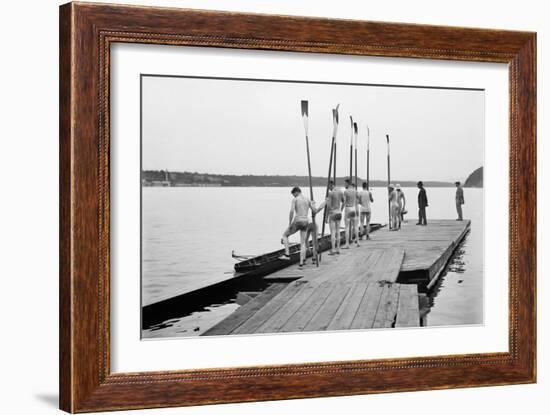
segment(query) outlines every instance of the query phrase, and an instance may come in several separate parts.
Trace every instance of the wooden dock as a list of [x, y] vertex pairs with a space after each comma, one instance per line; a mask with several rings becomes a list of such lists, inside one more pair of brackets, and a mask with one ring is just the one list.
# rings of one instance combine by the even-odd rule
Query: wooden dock
[[413, 223], [406, 223], [399, 232], [379, 232], [376, 236], [376, 247], [402, 247], [405, 251], [405, 257], [401, 269], [399, 282], [423, 284], [431, 287], [444, 269], [459, 244], [470, 230], [470, 221], [442, 220], [431, 220], [428, 226], [417, 226]]
[[408, 274], [433, 280], [441, 273], [452, 254], [469, 229], [470, 221], [431, 221], [428, 226], [417, 226], [412, 223], [404, 224], [400, 231], [382, 230], [373, 235], [371, 241], [361, 241], [361, 247], [352, 246], [349, 250], [343, 249], [341, 255], [323, 254], [320, 266], [316, 267], [310, 262], [303, 270], [294, 265], [264, 277], [275, 281], [266, 290], [249, 301], [223, 320], [208, 330], [202, 335], [221, 335], [380, 328], [399, 327], [414, 327], [420, 325], [420, 317], [417, 285], [413, 283], [402, 283], [402, 276]]

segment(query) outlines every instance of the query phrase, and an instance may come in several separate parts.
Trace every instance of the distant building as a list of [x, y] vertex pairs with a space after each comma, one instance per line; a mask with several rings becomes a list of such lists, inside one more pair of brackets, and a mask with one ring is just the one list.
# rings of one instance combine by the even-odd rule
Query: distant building
[[174, 185], [172, 181], [171, 176], [168, 170], [165, 170], [161, 172], [164, 173], [164, 180], [154, 180], [142, 179], [142, 186], [147, 187], [171, 187]]

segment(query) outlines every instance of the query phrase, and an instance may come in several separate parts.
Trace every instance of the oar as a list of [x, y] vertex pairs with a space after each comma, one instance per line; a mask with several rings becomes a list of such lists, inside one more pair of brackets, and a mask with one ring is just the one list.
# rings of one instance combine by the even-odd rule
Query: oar
[[[350, 141], [349, 162], [349, 183], [351, 184], [353, 181], [353, 177], [352, 173], [353, 169], [353, 146], [354, 128], [354, 124], [352, 116], [350, 116], [350, 123], [351, 127], [350, 134]], [[350, 241], [348, 242], [351, 242], [352, 229], [351, 222], [350, 220], [349, 229], [349, 235]], [[347, 239], [346, 241], [346, 245], [348, 243]]]
[[[389, 135], [386, 134], [387, 144], [387, 187], [389, 193], [390, 179], [390, 146]], [[389, 222], [388, 229], [390, 230], [392, 229], [391, 218], [391, 207], [389, 197], [388, 200], [388, 214]]]
[[[301, 100], [301, 109], [305, 132], [308, 171], [310, 194], [310, 199], [313, 203], [314, 198], [313, 193], [312, 179], [311, 170], [310, 155], [308, 133], [308, 100]], [[312, 245], [313, 253], [313, 257], [317, 266], [319, 266], [319, 262], [317, 245], [318, 243], [317, 238], [317, 234], [315, 218], [315, 214], [312, 209], [312, 215], [313, 241]]]
[[[335, 148], [335, 141], [338, 127], [339, 117], [338, 113], [339, 103], [336, 108], [332, 110], [333, 120], [333, 131], [331, 143], [330, 157], [329, 164], [327, 184], [326, 188], [325, 197], [325, 201], [328, 196], [330, 183], [332, 176], [332, 170], [333, 160]], [[323, 219], [321, 238], [324, 236], [328, 212], [328, 206], [325, 205]], [[319, 259], [322, 260], [322, 252], [319, 252]]]
[[354, 128], [355, 150], [355, 204], [356, 218], [355, 235], [356, 243], [358, 243], [358, 214], [359, 216], [358, 209], [358, 195], [357, 191], [358, 187], [358, 148], [357, 150], [358, 144], [358, 127], [357, 123], [352, 124]]
[[349, 177], [350, 183], [352, 182], [353, 178], [352, 172], [353, 164], [353, 146], [354, 128], [354, 124], [352, 116], [350, 116], [351, 127], [350, 140], [350, 154]]
[[[333, 131], [331, 143], [330, 156], [327, 183], [325, 195], [325, 200], [328, 196], [330, 183], [332, 176], [332, 169], [333, 161], [335, 146], [335, 142], [338, 126], [339, 121], [339, 117], [338, 113], [339, 103], [336, 108], [332, 110], [333, 120]], [[328, 209], [325, 205], [321, 237], [324, 236], [325, 228], [325, 224], [327, 219]]]
[[[335, 187], [337, 186], [337, 137], [335, 133], [334, 135], [334, 150], [333, 175], [334, 179]], [[338, 116], [338, 112], [336, 112], [336, 116]], [[340, 237], [340, 235], [337, 236]]]
[[358, 127], [357, 123], [354, 123], [354, 141], [355, 161], [355, 185], [357, 189], [358, 181], [358, 169], [357, 171], [358, 166], [357, 163], [358, 163], [357, 159], [358, 159], [357, 153], [358, 153], [357, 147], [358, 143]]
[[[338, 136], [334, 135], [334, 148], [333, 173], [334, 181], [336, 187], [337, 169], [336, 171], [337, 163], [337, 137]], [[338, 113], [335, 114], [338, 116]]]

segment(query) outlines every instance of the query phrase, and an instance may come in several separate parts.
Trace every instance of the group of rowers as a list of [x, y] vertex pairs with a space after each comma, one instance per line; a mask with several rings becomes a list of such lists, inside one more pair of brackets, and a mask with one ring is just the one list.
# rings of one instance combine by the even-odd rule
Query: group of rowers
[[[304, 266], [307, 254], [307, 243], [316, 226], [309, 219], [310, 210], [312, 217], [325, 208], [327, 209], [325, 220], [330, 225], [331, 243], [329, 255], [339, 255], [341, 246], [340, 227], [342, 219], [344, 220], [345, 232], [345, 246], [341, 249], [349, 249], [351, 244], [359, 245], [359, 240], [371, 238], [369, 234], [371, 215], [371, 204], [375, 201], [366, 181], [362, 183], [362, 190], [358, 191], [356, 186], [350, 179], [346, 179], [344, 191], [335, 187], [334, 180], [329, 182], [327, 198], [317, 207], [314, 201], [304, 196], [299, 187], [295, 187], [290, 191], [293, 197], [289, 214], [289, 226], [284, 232], [281, 242], [285, 245], [285, 252], [281, 259], [290, 260], [289, 237], [297, 232], [300, 232], [300, 268]], [[399, 184], [395, 185], [391, 184], [388, 188], [388, 195], [390, 220], [389, 227], [391, 231], [397, 231], [401, 229], [401, 225], [407, 212], [405, 195]], [[417, 186], [419, 190], [418, 199], [419, 217], [417, 225], [427, 226], [426, 209], [428, 205], [427, 195], [422, 182], [418, 181]], [[464, 202], [462, 190], [460, 182], [456, 182], [457, 190], [457, 210], [459, 214], [458, 220], [462, 220], [462, 211], [461, 206]]]
[[285, 247], [285, 253], [281, 258], [290, 260], [289, 245], [289, 236], [300, 231], [300, 268], [305, 264], [307, 249], [307, 242], [313, 230], [314, 223], [310, 223], [308, 218], [310, 210], [314, 216], [326, 207], [327, 211], [326, 219], [330, 227], [331, 241], [330, 255], [340, 254], [341, 239], [340, 234], [340, 226], [343, 218], [345, 226], [345, 245], [342, 249], [350, 249], [350, 243], [354, 243], [359, 247], [359, 241], [365, 237], [368, 241], [371, 215], [371, 203], [375, 202], [366, 182], [362, 183], [362, 190], [358, 191], [355, 184], [350, 180], [346, 178], [344, 191], [335, 187], [334, 181], [330, 181], [328, 194], [325, 200], [317, 207], [314, 202], [303, 195], [299, 187], [295, 187], [290, 191], [293, 196], [289, 216], [289, 225], [283, 234], [282, 241]]

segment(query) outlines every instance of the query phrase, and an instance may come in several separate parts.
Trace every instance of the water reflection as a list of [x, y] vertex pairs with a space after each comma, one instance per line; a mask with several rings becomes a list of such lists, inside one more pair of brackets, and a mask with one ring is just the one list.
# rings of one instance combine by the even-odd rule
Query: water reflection
[[420, 296], [421, 326], [434, 326], [460, 324], [479, 324], [483, 322], [482, 315], [483, 293], [483, 277], [481, 271], [482, 265], [478, 264], [481, 253], [475, 251], [476, 235], [469, 233], [459, 245], [436, 284], [427, 293]]
[[141, 330], [143, 339], [152, 338], [181, 337], [190, 336], [196, 336], [200, 335], [220, 321], [231, 314], [239, 307], [234, 298], [233, 298], [224, 303], [218, 304], [213, 304], [207, 307], [203, 307], [193, 312], [182, 315], [181, 317], [169, 319], [161, 323], [155, 324], [146, 329]]

